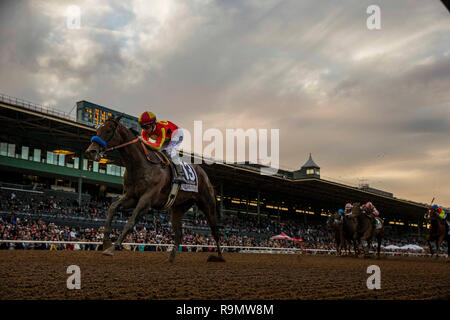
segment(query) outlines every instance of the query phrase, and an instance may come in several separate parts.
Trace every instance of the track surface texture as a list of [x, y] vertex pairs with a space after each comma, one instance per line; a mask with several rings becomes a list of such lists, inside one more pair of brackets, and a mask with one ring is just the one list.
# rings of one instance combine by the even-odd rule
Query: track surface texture
[[[137, 252], [119, 251], [112, 257], [101, 255], [101, 252], [89, 251], [0, 251], [0, 299], [184, 299], [322, 299], [450, 299], [450, 265], [445, 259], [394, 257], [371, 258], [367, 259], [350, 257], [316, 256], [289, 254], [252, 254], [224, 253], [225, 262], [206, 262], [210, 253], [178, 253], [173, 265], [168, 262], [169, 252]], [[81, 270], [81, 290], [68, 290], [65, 283], [70, 275], [66, 272], [68, 265], [78, 265]], [[366, 283], [368, 276], [367, 267], [374, 264], [381, 268], [381, 290], [367, 290]]]

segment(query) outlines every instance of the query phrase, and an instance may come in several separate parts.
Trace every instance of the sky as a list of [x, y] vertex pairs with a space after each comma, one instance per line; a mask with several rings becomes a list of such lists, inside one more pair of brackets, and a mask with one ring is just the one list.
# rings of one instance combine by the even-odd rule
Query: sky
[[[71, 113], [77, 100], [85, 100], [136, 116], [146, 110], [153, 111], [160, 120], [169, 120], [192, 132], [195, 119], [203, 121], [203, 128], [217, 128], [225, 132], [226, 128], [259, 129], [279, 129], [280, 168], [297, 171], [306, 161], [310, 152], [321, 169], [321, 178], [352, 185], [364, 181], [373, 187], [394, 193], [395, 197], [427, 203], [435, 196], [437, 203], [450, 208], [450, 26], [450, 14], [439, 1], [408, 0], [296, 0], [288, 1], [274, 0], [218, 1], [206, 0], [62, 1], [7, 1], [0, 2], [0, 92]], [[380, 7], [380, 30], [367, 29], [367, 8], [374, 3]], [[80, 9], [79, 29], [66, 22], [73, 4]]]

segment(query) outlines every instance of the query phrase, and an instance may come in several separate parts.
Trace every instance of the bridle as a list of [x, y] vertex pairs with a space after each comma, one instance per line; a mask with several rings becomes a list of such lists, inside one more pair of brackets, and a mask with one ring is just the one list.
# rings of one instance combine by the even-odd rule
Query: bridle
[[119, 126], [119, 122], [118, 124], [114, 119], [111, 119], [116, 125], [114, 129], [112, 134], [106, 141], [100, 137], [96, 135], [91, 138], [91, 143], [95, 142], [96, 143], [103, 149], [102, 152], [109, 151], [110, 148], [107, 148], [108, 142], [112, 140], [114, 137]]
[[430, 208], [427, 213], [426, 217], [428, 221], [437, 220], [438, 220], [437, 218], [438, 216], [436, 210], [434, 208]]

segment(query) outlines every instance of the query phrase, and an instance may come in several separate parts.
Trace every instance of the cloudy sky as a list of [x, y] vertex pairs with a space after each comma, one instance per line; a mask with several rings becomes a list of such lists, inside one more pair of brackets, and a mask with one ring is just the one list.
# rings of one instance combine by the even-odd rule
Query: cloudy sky
[[[70, 112], [76, 101], [86, 100], [137, 116], [149, 106], [161, 120], [170, 120], [192, 131], [194, 120], [202, 120], [204, 128], [280, 129], [280, 167], [289, 170], [298, 169], [307, 159], [310, 152], [321, 167], [322, 178], [354, 185], [364, 178], [371, 186], [392, 192], [400, 198], [428, 203], [434, 196], [439, 204], [450, 205], [450, 15], [439, 1], [409, 0], [298, 0], [284, 1], [278, 0], [214, 1], [210, 0], [68, 1], [21, 1], [7, 0], [0, 3], [0, 92]], [[369, 30], [366, 25], [368, 5], [377, 4], [381, 10], [381, 30]], [[75, 4], [81, 9], [80, 29], [67, 28], [68, 7]]]

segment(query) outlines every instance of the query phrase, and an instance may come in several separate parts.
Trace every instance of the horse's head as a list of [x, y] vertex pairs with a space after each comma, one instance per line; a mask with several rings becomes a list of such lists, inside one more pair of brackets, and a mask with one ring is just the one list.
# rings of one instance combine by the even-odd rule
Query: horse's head
[[356, 217], [360, 215], [361, 214], [361, 210], [360, 203], [358, 202], [356, 202], [352, 204], [353, 206], [351, 210], [352, 214], [351, 213], [352, 217]]
[[107, 120], [97, 129], [96, 134], [91, 140], [91, 143], [85, 152], [86, 158], [95, 161], [99, 161], [103, 155], [104, 150], [109, 146], [117, 145], [121, 143], [122, 139], [119, 133], [119, 128], [121, 127], [120, 120], [123, 116], [119, 116], [116, 118], [110, 118]]
[[327, 228], [332, 229], [339, 227], [342, 223], [343, 222], [340, 214], [339, 213], [335, 213], [328, 217], [326, 224]]
[[426, 219], [429, 220], [437, 219], [438, 215], [438, 212], [435, 206], [430, 206], [428, 210], [426, 215]]

